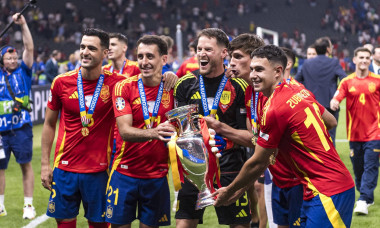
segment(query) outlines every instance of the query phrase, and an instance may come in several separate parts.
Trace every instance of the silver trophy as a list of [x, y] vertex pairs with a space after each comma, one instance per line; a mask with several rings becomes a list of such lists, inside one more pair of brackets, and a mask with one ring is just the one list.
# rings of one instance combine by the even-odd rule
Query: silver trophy
[[201, 209], [214, 204], [214, 200], [206, 184], [205, 180], [208, 170], [208, 152], [203, 140], [198, 122], [199, 116], [197, 115], [198, 111], [198, 104], [192, 104], [177, 108], [167, 112], [165, 115], [172, 125], [174, 125], [177, 131], [178, 138], [176, 143], [182, 150], [183, 156], [179, 156], [180, 161], [184, 169], [189, 175], [184, 175], [199, 191], [195, 210]]

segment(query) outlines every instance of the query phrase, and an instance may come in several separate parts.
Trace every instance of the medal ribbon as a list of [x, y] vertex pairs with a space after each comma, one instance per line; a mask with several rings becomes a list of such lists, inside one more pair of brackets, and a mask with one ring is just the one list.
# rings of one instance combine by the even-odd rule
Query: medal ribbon
[[157, 96], [155, 102], [153, 111], [151, 119], [150, 117], [147, 103], [146, 96], [143, 83], [141, 78], [139, 79], [138, 80], [138, 87], [141, 103], [143, 114], [145, 124], [147, 128], [148, 129], [152, 128], [155, 120], [158, 114], [159, 109], [163, 92], [163, 81], [161, 80]]
[[[120, 68], [119, 74], [123, 74], [124, 67], [125, 67], [126, 62], [125, 60], [121, 69]], [[113, 74], [114, 69], [113, 64], [110, 69], [110, 73], [111, 71]]]
[[250, 106], [251, 112], [251, 116], [252, 132], [256, 137], [258, 133], [257, 126], [257, 107], [259, 92], [256, 92], [255, 95], [255, 100], [253, 100], [253, 97], [254, 91], [252, 87], [251, 102], [251, 108]]
[[87, 127], [90, 122], [96, 106], [101, 90], [104, 80], [104, 75], [102, 74], [100, 75], [91, 101], [88, 112], [86, 112], [85, 101], [83, 88], [83, 84], [81, 70], [79, 70], [77, 81], [77, 88], [79, 103], [80, 113], [82, 125], [83, 127]]
[[[215, 95], [211, 111], [211, 115], [216, 115], [220, 99], [225, 86], [228, 80], [228, 78], [224, 75], [222, 80], [219, 85], [216, 95]], [[204, 116], [208, 116], [210, 115], [205, 88], [204, 83], [203, 76], [201, 75], [199, 75], [199, 83], [202, 106], [204, 111]]]

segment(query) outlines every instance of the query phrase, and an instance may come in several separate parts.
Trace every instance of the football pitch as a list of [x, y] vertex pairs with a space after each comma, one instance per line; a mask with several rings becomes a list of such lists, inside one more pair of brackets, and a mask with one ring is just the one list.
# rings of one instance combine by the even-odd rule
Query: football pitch
[[[34, 151], [32, 163], [35, 176], [35, 186], [33, 203], [37, 213], [36, 219], [31, 221], [22, 219], [23, 197], [23, 193], [21, 169], [12, 155], [6, 174], [5, 205], [8, 215], [4, 217], [0, 217], [0, 228], [37, 227], [56, 227], [55, 219], [44, 217], [46, 211], [50, 192], [42, 187], [40, 179], [41, 140], [42, 125], [37, 125], [33, 127], [34, 137]], [[369, 214], [366, 216], [361, 216], [353, 215], [352, 227], [356, 227], [375, 228], [380, 227], [380, 190], [378, 186], [375, 191], [375, 204], [369, 208]], [[336, 145], [340, 156], [343, 161], [352, 174], [352, 166], [349, 157], [349, 146], [346, 140], [345, 109], [344, 101], [341, 105], [340, 117], [337, 132], [337, 140]], [[213, 206], [206, 209], [204, 217], [204, 224], [199, 226], [212, 228], [217, 227], [228, 227], [228, 226], [219, 226]], [[82, 208], [77, 218], [77, 227], [88, 227]], [[171, 227], [175, 227], [174, 213], [172, 211], [171, 218]], [[135, 220], [131, 227], [138, 227], [138, 220]], [[170, 183], [171, 191], [171, 200], [173, 200], [173, 190], [172, 183]], [[54, 152], [51, 152], [51, 163], [53, 160]], [[356, 200], [358, 197], [358, 192], [356, 192]], [[168, 180], [172, 181], [171, 176]]]

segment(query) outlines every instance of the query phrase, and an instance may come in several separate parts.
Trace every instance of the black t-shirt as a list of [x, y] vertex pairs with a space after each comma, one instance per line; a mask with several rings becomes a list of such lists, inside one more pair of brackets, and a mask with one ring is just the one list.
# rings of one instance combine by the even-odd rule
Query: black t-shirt
[[[216, 118], [220, 121], [236, 129], [246, 129], [246, 111], [244, 101], [245, 103], [245, 90], [248, 84], [243, 79], [232, 78], [227, 81], [225, 86], [218, 106]], [[174, 95], [177, 101], [178, 107], [190, 104], [198, 104], [200, 114], [204, 115], [204, 114], [199, 87], [199, 69], [182, 77], [177, 83], [174, 89]], [[245, 149], [242, 147], [240, 148], [235, 148], [223, 151], [221, 157], [219, 158], [221, 173], [235, 173], [239, 172], [245, 161], [246, 155]], [[222, 75], [212, 78], [203, 77], [204, 81], [205, 89], [208, 102], [212, 104], [220, 83], [223, 77], [224, 73]]]

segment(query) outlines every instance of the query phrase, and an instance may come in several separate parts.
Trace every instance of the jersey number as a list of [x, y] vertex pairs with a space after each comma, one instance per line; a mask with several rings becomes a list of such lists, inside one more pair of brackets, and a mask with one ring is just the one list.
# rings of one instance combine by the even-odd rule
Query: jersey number
[[108, 191], [109, 191], [108, 196], [108, 200], [107, 198], [108, 203], [111, 203], [111, 200], [109, 199], [112, 194], [116, 195], [115, 196], [114, 201], [114, 205], [117, 205], [118, 199], [119, 190], [117, 187], [113, 192], [113, 190], [112, 186], [109, 186]]
[[361, 93], [359, 98], [359, 102], [363, 104], [364, 106], [365, 104], [365, 94], [363, 93]]
[[[330, 147], [328, 143], [328, 139], [327, 139], [321, 126], [317, 120], [315, 116], [312, 112], [308, 106], [305, 110], [304, 110], [307, 116], [306, 120], [304, 122], [305, 126], [308, 128], [312, 125], [315, 129], [322, 144], [325, 150], [327, 151], [331, 148]], [[314, 103], [313, 105], [318, 118], [321, 120], [320, 113], [319, 115], [319, 110], [318, 106]], [[326, 127], [324, 126], [323, 126], [325, 131], [326, 131]]]

